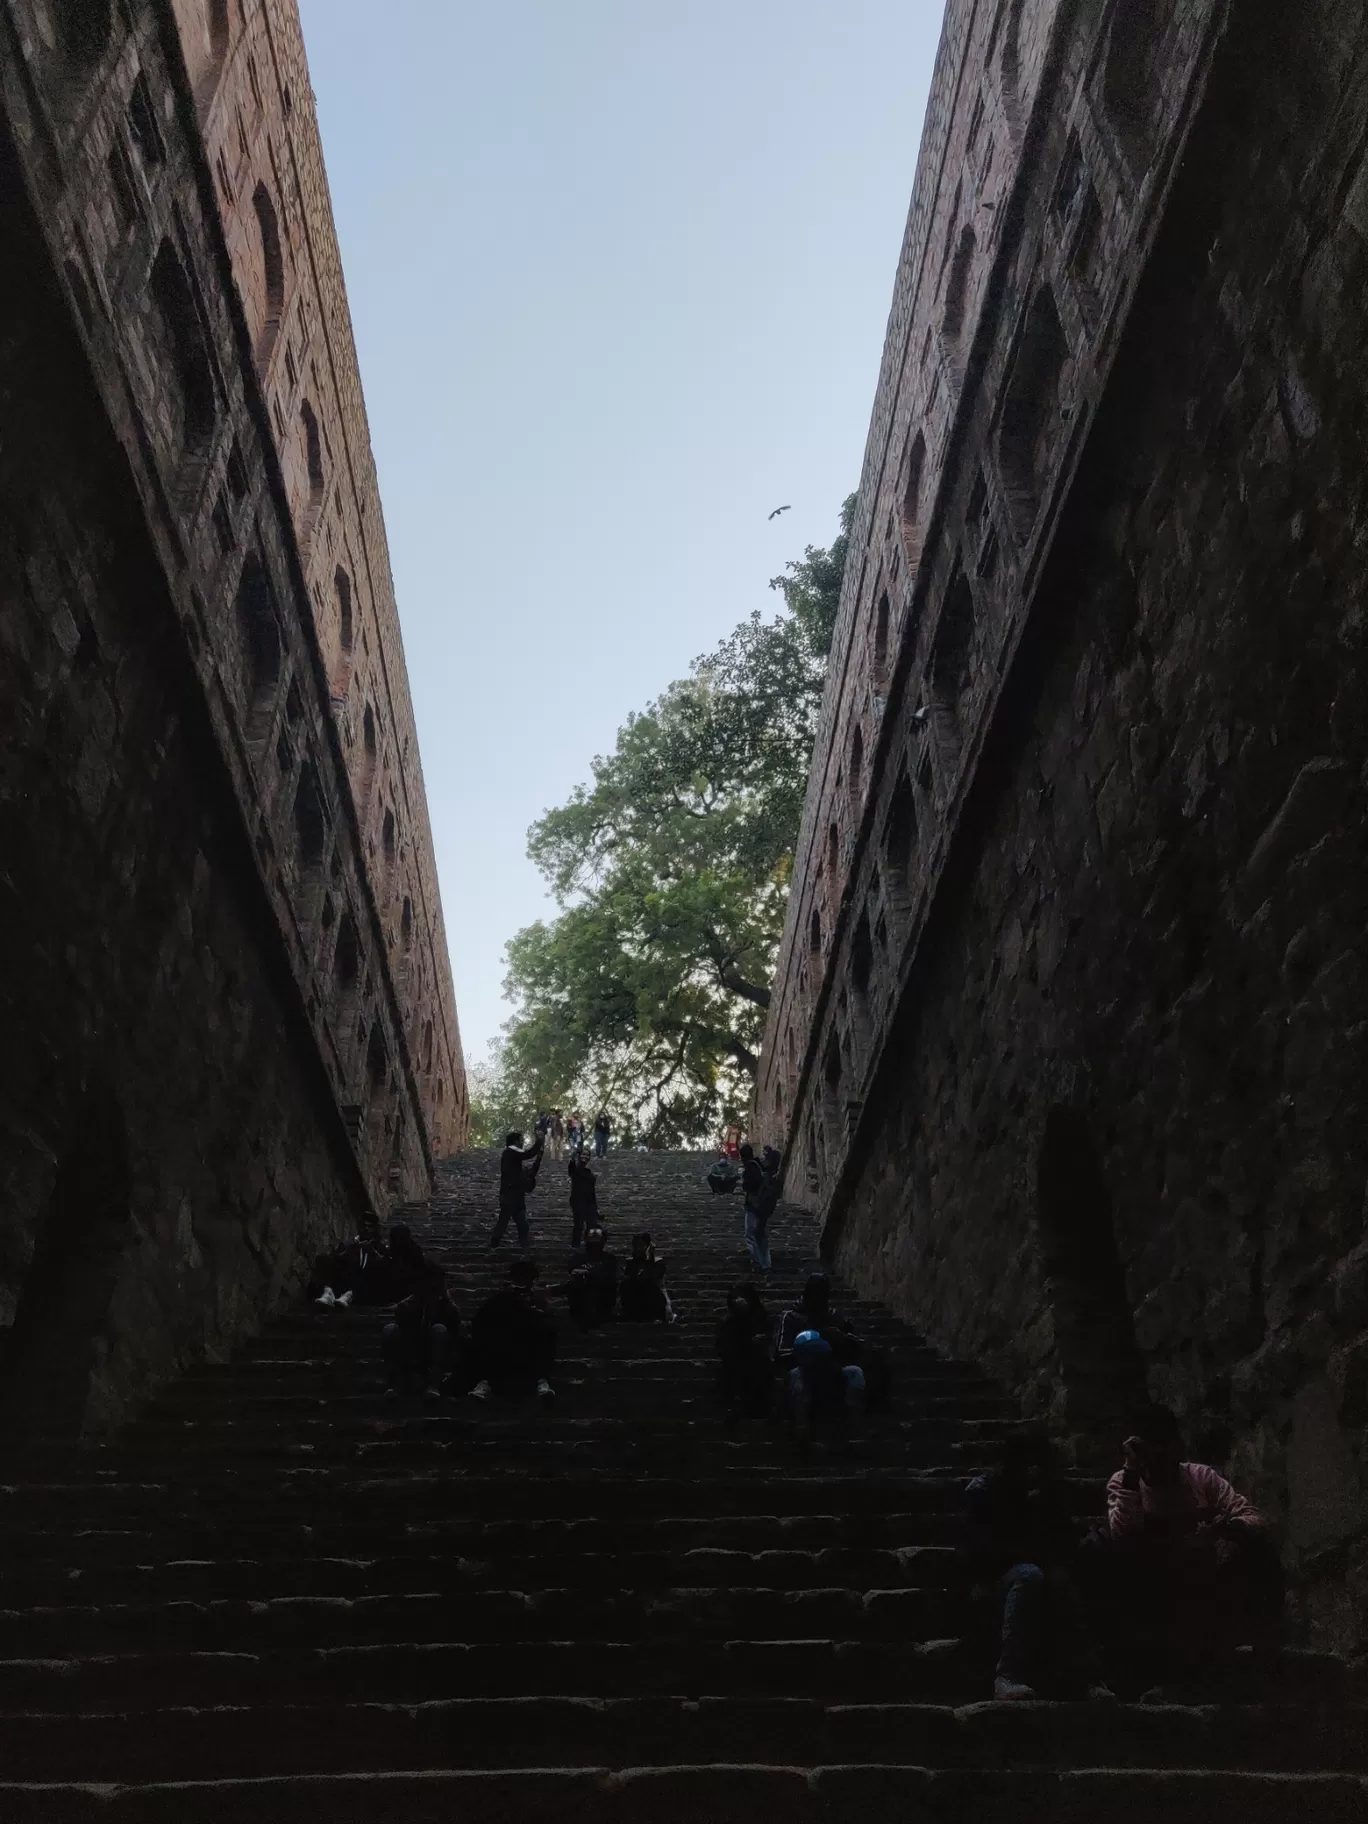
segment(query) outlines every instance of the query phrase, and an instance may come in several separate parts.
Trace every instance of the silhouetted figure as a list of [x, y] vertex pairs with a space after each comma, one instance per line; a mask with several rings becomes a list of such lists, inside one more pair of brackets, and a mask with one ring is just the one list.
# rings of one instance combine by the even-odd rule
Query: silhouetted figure
[[562, 1288], [567, 1298], [572, 1319], [582, 1328], [593, 1328], [609, 1322], [614, 1318], [617, 1299], [619, 1265], [617, 1257], [607, 1251], [603, 1229], [596, 1227], [587, 1231], [583, 1250], [573, 1257], [568, 1283]]
[[554, 1370], [556, 1340], [555, 1321], [544, 1301], [534, 1292], [538, 1271], [535, 1261], [524, 1258], [511, 1263], [507, 1282], [478, 1308], [471, 1325], [471, 1365], [476, 1378], [471, 1397], [484, 1400], [496, 1392], [522, 1392], [534, 1387], [539, 1399], [548, 1403], [555, 1398], [550, 1378]]
[[373, 1233], [363, 1232], [342, 1247], [316, 1258], [311, 1272], [308, 1295], [313, 1302], [324, 1307], [387, 1304], [392, 1298], [390, 1263], [386, 1249]]
[[388, 1289], [390, 1298], [397, 1302], [416, 1290], [430, 1263], [406, 1224], [395, 1224], [390, 1228], [388, 1250]]
[[960, 1554], [972, 1579], [977, 1603], [991, 1610], [998, 1641], [993, 1695], [1000, 1701], [1030, 1699], [1045, 1684], [1083, 1685], [1092, 1699], [1110, 1698], [1087, 1627], [1080, 1594], [1072, 1575], [1076, 1534], [1053, 1474], [1046, 1439], [1017, 1430], [1004, 1441], [996, 1465], [970, 1481], [965, 1490], [965, 1537]]
[[446, 1295], [444, 1274], [436, 1264], [427, 1261], [415, 1287], [396, 1307], [393, 1321], [382, 1330], [382, 1349], [390, 1378], [386, 1396], [395, 1399], [415, 1375], [422, 1384], [425, 1397], [432, 1402], [440, 1397], [439, 1387], [458, 1340], [460, 1320], [456, 1309]]
[[656, 1257], [649, 1233], [642, 1232], [632, 1236], [632, 1253], [623, 1272], [619, 1301], [621, 1316], [627, 1322], [675, 1322], [675, 1314], [663, 1284], [666, 1263]]
[[610, 1119], [605, 1111], [600, 1111], [594, 1122], [594, 1144], [595, 1156], [601, 1159], [606, 1156], [610, 1131]]
[[721, 1389], [726, 1421], [731, 1423], [744, 1414], [768, 1417], [772, 1409], [773, 1371], [769, 1353], [770, 1321], [757, 1288], [748, 1282], [736, 1285], [728, 1294], [726, 1314], [717, 1325], [716, 1337], [721, 1369]]
[[1262, 1662], [1276, 1660], [1283, 1633], [1285, 1585], [1278, 1549], [1261, 1513], [1211, 1466], [1183, 1460], [1181, 1430], [1172, 1411], [1153, 1406], [1142, 1417], [1123, 1445], [1124, 1466], [1107, 1483], [1107, 1520], [1123, 1623], [1157, 1646], [1164, 1673], [1176, 1672], [1181, 1677], [1208, 1673], [1240, 1645], [1251, 1644]]
[[792, 1417], [810, 1427], [823, 1409], [838, 1414], [863, 1409], [866, 1386], [865, 1375], [859, 1361], [860, 1345], [852, 1330], [831, 1307], [829, 1277], [820, 1271], [809, 1276], [799, 1302], [780, 1316], [774, 1339], [775, 1358], [785, 1382]]
[[528, 1188], [524, 1168], [530, 1164], [535, 1168], [540, 1162], [543, 1149], [540, 1139], [524, 1149], [522, 1134], [515, 1131], [508, 1133], [500, 1161], [499, 1213], [489, 1244], [492, 1248], [499, 1245], [511, 1220], [515, 1224], [520, 1245], [526, 1246], [528, 1241], [526, 1198]]
[[580, 1249], [586, 1230], [599, 1226], [596, 1178], [582, 1149], [571, 1154], [567, 1167], [570, 1187], [570, 1206], [572, 1217], [572, 1249]]

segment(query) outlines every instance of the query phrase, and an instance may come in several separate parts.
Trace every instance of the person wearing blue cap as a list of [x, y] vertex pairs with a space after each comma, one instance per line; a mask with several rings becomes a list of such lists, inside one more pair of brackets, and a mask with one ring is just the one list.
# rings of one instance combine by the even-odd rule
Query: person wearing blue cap
[[858, 1360], [859, 1344], [831, 1307], [829, 1277], [819, 1271], [808, 1276], [800, 1302], [781, 1316], [775, 1338], [775, 1357], [786, 1382], [794, 1415], [811, 1427], [820, 1408], [828, 1407], [841, 1414], [863, 1408], [866, 1389], [865, 1373]]

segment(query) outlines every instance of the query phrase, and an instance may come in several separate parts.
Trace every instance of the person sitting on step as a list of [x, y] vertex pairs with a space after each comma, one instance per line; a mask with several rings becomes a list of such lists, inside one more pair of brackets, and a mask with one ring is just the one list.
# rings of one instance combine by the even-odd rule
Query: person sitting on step
[[542, 1403], [549, 1403], [555, 1398], [550, 1378], [554, 1370], [556, 1342], [555, 1321], [544, 1300], [534, 1291], [538, 1273], [536, 1261], [520, 1257], [511, 1264], [507, 1281], [478, 1308], [471, 1325], [471, 1367], [476, 1380], [470, 1390], [472, 1397], [486, 1401], [494, 1392], [521, 1392], [533, 1387]]
[[348, 1244], [316, 1259], [311, 1272], [308, 1295], [312, 1302], [324, 1307], [362, 1305], [381, 1305], [391, 1302], [389, 1259], [372, 1221]]
[[443, 1271], [433, 1262], [427, 1262], [413, 1290], [396, 1305], [394, 1317], [382, 1330], [382, 1350], [390, 1377], [385, 1396], [395, 1400], [414, 1374], [420, 1379], [426, 1400], [439, 1400], [441, 1382], [459, 1339], [460, 1319], [456, 1309], [447, 1296]]
[[721, 1389], [726, 1423], [735, 1423], [742, 1415], [768, 1417], [772, 1411], [773, 1372], [769, 1354], [770, 1322], [758, 1289], [748, 1281], [734, 1286], [728, 1295], [726, 1314], [717, 1326], [717, 1344], [721, 1367]]
[[964, 1492], [965, 1536], [958, 1555], [972, 1582], [977, 1606], [992, 1613], [997, 1655], [993, 1696], [1000, 1701], [1032, 1699], [1046, 1683], [1067, 1693], [1078, 1687], [1094, 1699], [1110, 1699], [1072, 1570], [1077, 1538], [1052, 1469], [1048, 1439], [1019, 1428], [1007, 1434], [992, 1468], [970, 1480]]
[[569, 1278], [561, 1290], [566, 1294], [572, 1319], [582, 1328], [592, 1328], [608, 1323], [614, 1318], [618, 1292], [618, 1258], [606, 1250], [606, 1235], [600, 1226], [586, 1231], [583, 1249], [573, 1256]]
[[[1107, 1528], [1113, 1577], [1126, 1631], [1147, 1640], [1161, 1663], [1163, 1675], [1200, 1681], [1230, 1659], [1238, 1646], [1251, 1645], [1258, 1665], [1271, 1670], [1279, 1657], [1284, 1623], [1285, 1582], [1277, 1545], [1260, 1511], [1212, 1466], [1184, 1460], [1180, 1423], [1169, 1408], [1154, 1405], [1142, 1415], [1123, 1445], [1123, 1464], [1107, 1485]], [[1162, 1696], [1162, 1687], [1146, 1694], [1152, 1699]]]
[[733, 1194], [741, 1181], [741, 1172], [739, 1166], [723, 1151], [712, 1165], [707, 1175], [707, 1183], [714, 1194]]
[[572, 1219], [572, 1249], [579, 1250], [586, 1230], [599, 1226], [599, 1216], [597, 1198], [597, 1179], [590, 1165], [587, 1152], [582, 1148], [571, 1154], [567, 1167], [570, 1187], [569, 1196]]
[[427, 1257], [406, 1224], [395, 1224], [390, 1227], [387, 1259], [389, 1295], [396, 1303], [417, 1288], [430, 1264]]
[[665, 1271], [665, 1261], [657, 1258], [649, 1233], [633, 1234], [631, 1256], [624, 1269], [619, 1300], [620, 1316], [627, 1322], [676, 1322], [676, 1315], [662, 1283]]
[[863, 1410], [867, 1383], [859, 1360], [860, 1345], [850, 1328], [830, 1306], [830, 1280], [824, 1271], [809, 1275], [799, 1302], [781, 1315], [775, 1332], [774, 1352], [795, 1420], [810, 1428], [821, 1410], [829, 1409], [839, 1413]]

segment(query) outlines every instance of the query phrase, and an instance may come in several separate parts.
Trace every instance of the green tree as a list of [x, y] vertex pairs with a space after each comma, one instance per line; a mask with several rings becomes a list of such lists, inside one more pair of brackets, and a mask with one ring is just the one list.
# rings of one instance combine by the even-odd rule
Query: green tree
[[771, 585], [783, 593], [788, 612], [768, 621], [757, 612], [620, 731], [614, 753], [594, 760], [591, 780], [529, 831], [529, 852], [554, 891], [561, 913], [520, 931], [508, 944], [506, 990], [517, 1008], [505, 1031], [499, 1074], [498, 1106], [608, 1108], [620, 1141], [642, 1135], [659, 1145], [695, 1141], [744, 1112], [752, 1091], [789, 883], [854, 501], [841, 509], [841, 533], [829, 552], [811, 547]]

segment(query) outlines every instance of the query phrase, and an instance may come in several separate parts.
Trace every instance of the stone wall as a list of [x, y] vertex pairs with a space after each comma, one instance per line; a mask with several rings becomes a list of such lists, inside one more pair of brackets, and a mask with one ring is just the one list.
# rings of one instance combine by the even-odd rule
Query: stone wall
[[[1334, 0], [1208, 8], [1168, 5], [1059, 8], [950, 430], [925, 439], [942, 452], [915, 544], [901, 530], [908, 581], [886, 632], [881, 702], [869, 581], [899, 482], [882, 427], [909, 378], [899, 345], [886, 362], [842, 617], [844, 643], [809, 802], [809, 860], [797, 885], [758, 1112], [763, 1131], [785, 1136], [837, 1262], [948, 1346], [986, 1361], [1100, 1458], [1113, 1458], [1126, 1404], [1148, 1393], [1180, 1409], [1195, 1452], [1227, 1462], [1283, 1529], [1306, 1633], [1343, 1648], [1362, 1641], [1368, 1610], [1368, 1241], [1368, 997], [1362, 949], [1368, 882], [1365, 848], [1364, 391], [1358, 300], [1368, 267], [1368, 39], [1358, 10]], [[849, 795], [851, 719], [866, 715], [863, 778], [833, 850], [823, 845], [836, 783]], [[941, 335], [945, 292], [922, 295], [915, 312]], [[1043, 410], [1020, 377], [1047, 375]]]
[[[347, 761], [329, 655], [314, 618], [289, 468], [274, 437], [171, 6], [16, 0], [0, 14], [0, 228], [10, 281], [0, 293], [0, 711], [6, 732], [0, 782], [0, 923], [10, 964], [0, 988], [7, 1043], [0, 1069], [0, 1375], [8, 1425], [96, 1431], [185, 1358], [221, 1351], [302, 1284], [311, 1254], [397, 1195], [420, 1195], [431, 1181], [433, 1085], [460, 1064], [453, 1012], [429, 1068], [412, 1023], [426, 1003], [399, 966], [403, 921]], [[437, 1134], [460, 1136], [464, 1087], [452, 1075], [446, 1124]], [[420, 800], [421, 779], [400, 748], [395, 781]], [[423, 929], [428, 945], [440, 942], [439, 910]], [[423, 993], [443, 993], [431, 967]]]

